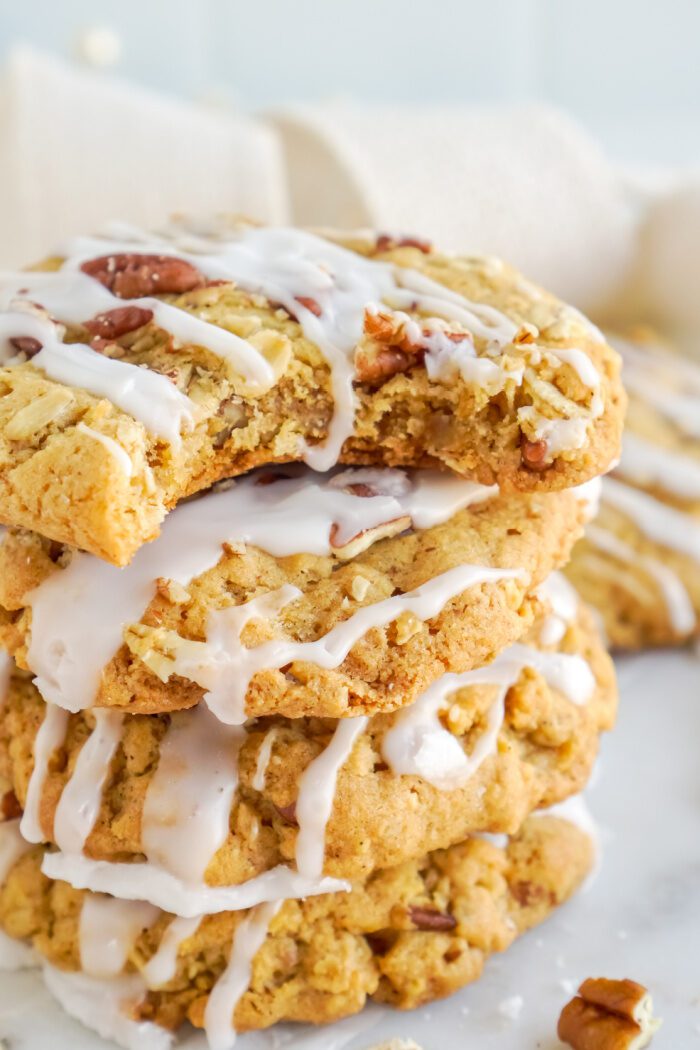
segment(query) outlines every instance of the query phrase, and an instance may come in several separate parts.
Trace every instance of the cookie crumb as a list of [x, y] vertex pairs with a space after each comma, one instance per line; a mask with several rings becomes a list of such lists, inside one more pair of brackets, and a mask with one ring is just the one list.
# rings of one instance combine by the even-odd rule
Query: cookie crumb
[[517, 1021], [522, 1011], [524, 1004], [524, 1000], [522, 996], [516, 995], [501, 1001], [498, 1007], [498, 1013], [503, 1017], [511, 1021]]

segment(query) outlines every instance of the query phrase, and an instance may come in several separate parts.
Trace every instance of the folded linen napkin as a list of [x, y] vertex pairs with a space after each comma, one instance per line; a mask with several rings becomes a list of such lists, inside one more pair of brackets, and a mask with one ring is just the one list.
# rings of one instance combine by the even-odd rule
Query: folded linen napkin
[[172, 212], [183, 210], [197, 215], [222, 211], [244, 213], [262, 221], [288, 221], [284, 164], [276, 133], [260, 121], [236, 113], [218, 114], [204, 108], [160, 96], [128, 83], [70, 66], [50, 56], [22, 47], [12, 52], [0, 82], [0, 265], [9, 267], [40, 258], [66, 236], [98, 228], [111, 219], [122, 218], [139, 225], [156, 225]]
[[533, 278], [584, 309], [601, 313], [615, 298], [626, 276], [636, 246], [637, 208], [623, 181], [592, 140], [564, 115], [544, 107], [405, 108], [329, 102], [274, 111], [267, 116], [282, 135], [289, 171], [292, 205], [296, 220], [304, 224], [370, 226], [429, 236], [444, 247], [505, 256]]

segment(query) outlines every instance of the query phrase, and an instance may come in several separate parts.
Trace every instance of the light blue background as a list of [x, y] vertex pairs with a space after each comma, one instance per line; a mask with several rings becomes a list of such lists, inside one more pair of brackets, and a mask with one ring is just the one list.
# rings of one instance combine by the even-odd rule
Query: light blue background
[[93, 26], [107, 26], [120, 36], [123, 56], [114, 70], [156, 88], [207, 101], [233, 101], [251, 109], [293, 100], [311, 100], [337, 95], [408, 103], [546, 100], [566, 107], [602, 140], [614, 157], [663, 166], [700, 161], [700, 2], [694, 0], [404, 0], [122, 0], [118, 3], [89, 0], [0, 0], [0, 58], [14, 41], [26, 41], [68, 57], [78, 56], [81, 33]]

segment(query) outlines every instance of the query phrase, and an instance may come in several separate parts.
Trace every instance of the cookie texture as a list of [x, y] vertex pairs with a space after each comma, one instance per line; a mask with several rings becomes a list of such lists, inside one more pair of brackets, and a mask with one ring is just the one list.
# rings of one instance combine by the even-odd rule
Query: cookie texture
[[[447, 784], [443, 767], [400, 775], [391, 766], [387, 742], [400, 726], [401, 714], [376, 715], [367, 724], [338, 773], [331, 815], [325, 830], [325, 874], [351, 880], [463, 839], [474, 832], [514, 833], [532, 810], [556, 803], [583, 790], [597, 753], [600, 732], [612, 727], [616, 703], [614, 670], [587, 610], [582, 606], [555, 645], [542, 640], [552, 613], [542, 613], [524, 641], [530, 649], [501, 702], [499, 685], [481, 683], [445, 688], [440, 718], [430, 738], [445, 747], [441, 731], [449, 733], [475, 764]], [[328, 746], [339, 724], [328, 719], [266, 717], [248, 725], [238, 759], [239, 778], [226, 840], [208, 865], [206, 879], [211, 886], [237, 884], [282, 864], [294, 863], [299, 831], [296, 809], [303, 774]], [[145, 800], [159, 762], [160, 745], [169, 729], [191, 731], [188, 712], [167, 716], [137, 715], [127, 718], [102, 791], [102, 805], [85, 847], [86, 855], [99, 860], [136, 860], [146, 852], [143, 829]], [[17, 673], [12, 680], [0, 722], [0, 769], [21, 809], [26, 802], [36, 735], [47, 707], [28, 677]], [[74, 776], [78, 756], [95, 725], [93, 713], [71, 715], [64, 742], [49, 759], [39, 806], [40, 823], [48, 843], [53, 841], [54, 816], [67, 782]], [[537, 670], [538, 654], [551, 653], [550, 671], [560, 673], [556, 654], [586, 663], [571, 670], [591, 677], [591, 693], [572, 701], [544, 666]], [[408, 756], [414, 745], [408, 729], [399, 749]]]
[[[333, 718], [392, 710], [412, 702], [429, 684], [446, 671], [462, 672], [484, 663], [521, 635], [531, 621], [532, 609], [528, 596], [553, 570], [563, 564], [581, 530], [584, 510], [574, 491], [504, 496], [462, 509], [444, 524], [379, 540], [347, 562], [333, 556], [297, 555], [278, 559], [255, 547], [228, 543], [218, 564], [182, 588], [163, 580], [139, 622], [124, 629], [124, 643], [103, 670], [95, 704], [135, 713], [166, 712], [191, 707], [202, 699], [204, 688], [176, 674], [179, 653], [207, 653], [193, 644], [206, 641], [208, 616], [215, 610], [243, 604], [291, 584], [302, 593], [273, 616], [262, 614], [243, 627], [240, 637], [247, 648], [275, 639], [303, 643], [317, 640], [361, 610], [390, 597], [409, 592], [464, 564], [521, 571], [519, 576], [473, 585], [447, 602], [439, 613], [423, 622], [411, 614], [367, 630], [335, 669], [299, 659], [253, 674], [244, 704], [248, 717], [276, 714], [297, 718], [311, 715]], [[20, 667], [28, 669], [27, 646], [31, 635], [32, 611], [24, 604], [29, 592], [70, 564], [72, 552], [33, 533], [12, 529], [0, 546], [0, 643], [14, 655]], [[112, 611], [109, 588], [103, 589], [104, 604], [93, 622], [104, 623]]]
[[[180, 395], [192, 405], [192, 424], [177, 442], [164, 439], [106, 397], [52, 377], [41, 368], [41, 341], [23, 333], [20, 313], [14, 347], [21, 353], [16, 363], [0, 369], [0, 519], [125, 565], [143, 543], [155, 537], [168, 510], [184, 497], [258, 465], [298, 460], [306, 447], [317, 449], [327, 440], [339, 397], [328, 352], [309, 336], [314, 323], [324, 324], [323, 306], [299, 293], [284, 306], [231, 280], [212, 279], [190, 263], [186, 280], [172, 280], [162, 256], [141, 256], [133, 243], [129, 253], [105, 255], [103, 268], [84, 261], [82, 272], [109, 289], [117, 309], [82, 317], [73, 300], [65, 316], [53, 299], [48, 314], [67, 327], [58, 334], [68, 343], [86, 345], [112, 361], [137, 366], [172, 382], [171, 398]], [[463, 297], [460, 314], [420, 292], [399, 311], [383, 301], [360, 302], [356, 339], [348, 352], [355, 406], [351, 431], [339, 450], [340, 463], [399, 466], [442, 466], [482, 482], [522, 491], [562, 489], [585, 481], [605, 471], [618, 452], [624, 406], [618, 357], [584, 318], [501, 262], [443, 254], [427, 245], [401, 244], [386, 238], [367, 240], [339, 236], [335, 242], [347, 249], [347, 272], [371, 259], [419, 281], [427, 279]], [[252, 390], [212, 348], [172, 335], [154, 313], [153, 294], [164, 288], [157, 300], [214, 329], [237, 334], [272, 372], [266, 388]], [[498, 343], [488, 334], [494, 317], [507, 323], [506, 335]], [[469, 321], [473, 306], [491, 319], [487, 325]], [[31, 312], [40, 296], [25, 289]], [[62, 260], [53, 259], [44, 268], [58, 271]], [[128, 305], [149, 296], [150, 307]]]
[[700, 388], [700, 367], [683, 357], [652, 332], [642, 329], [627, 334], [627, 338], [612, 338], [624, 359], [624, 377], [629, 389], [629, 403], [621, 459], [609, 479], [604, 479], [599, 514], [575, 549], [567, 574], [584, 598], [598, 610], [612, 646], [633, 649], [649, 646], [675, 644], [697, 636], [700, 610]]
[[[578, 888], [594, 860], [591, 840], [577, 827], [562, 819], [544, 815], [530, 818], [519, 833], [502, 847], [478, 838], [383, 871], [353, 886], [351, 892], [285, 902], [270, 923], [268, 933], [253, 962], [249, 986], [234, 1009], [237, 1031], [264, 1028], [282, 1020], [327, 1023], [359, 1011], [369, 998], [407, 1010], [446, 996], [479, 977], [488, 955], [506, 949], [518, 935], [543, 920]], [[40, 955], [65, 971], [80, 968], [80, 918], [87, 894], [41, 875], [42, 850], [36, 847], [15, 863], [0, 891], [0, 924], [11, 936], [30, 940]], [[196, 932], [180, 945], [175, 976], [164, 987], [146, 992], [136, 1015], [174, 1029], [187, 1020], [201, 1027], [210, 991], [224, 970], [237, 927], [247, 918], [245, 911], [205, 917]], [[164, 914], [135, 939], [128, 956], [128, 970], [141, 972], [159, 944], [171, 918]]]

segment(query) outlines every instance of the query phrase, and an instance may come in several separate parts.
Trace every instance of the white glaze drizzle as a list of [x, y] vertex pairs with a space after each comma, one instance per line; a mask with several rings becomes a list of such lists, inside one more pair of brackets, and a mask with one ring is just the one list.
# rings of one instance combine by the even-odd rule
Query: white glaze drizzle
[[204, 1014], [204, 1026], [210, 1050], [229, 1050], [235, 1043], [234, 1013], [237, 1005], [249, 986], [251, 977], [253, 960], [266, 938], [270, 923], [281, 906], [281, 902], [271, 902], [259, 906], [243, 919], [236, 928], [227, 966], [210, 992]]
[[246, 882], [233, 886], [212, 886], [187, 883], [154, 864], [146, 862], [125, 863], [93, 860], [82, 854], [68, 854], [54, 852], [45, 854], [41, 869], [48, 877], [68, 882], [75, 888], [107, 893], [125, 900], [145, 900], [166, 911], [188, 919], [208, 914], [247, 909], [261, 903], [286, 899], [296, 899], [328, 893], [348, 891], [350, 887], [346, 881], [327, 877], [319, 880], [309, 880], [290, 868], [280, 865]]
[[143, 851], [149, 861], [183, 881], [195, 885], [202, 883], [209, 863], [228, 836], [230, 814], [238, 780], [238, 753], [244, 734], [242, 729], [220, 725], [205, 706], [201, 704], [189, 711], [181, 712], [173, 719], [160, 745], [158, 765], [149, 785], [144, 803], [141, 825], [141, 839]]
[[80, 914], [79, 929], [79, 950], [82, 971], [90, 976], [101, 978], [116, 977], [122, 973], [138, 937], [156, 921], [160, 910], [150, 904], [136, 901], [125, 901], [99, 894], [88, 894], [84, 898]]
[[541, 644], [545, 646], [554, 646], [559, 644], [566, 633], [568, 627], [575, 621], [579, 605], [579, 597], [573, 585], [559, 572], [554, 572], [537, 588], [537, 595], [549, 603], [551, 611], [542, 624], [539, 639]]
[[657, 348], [649, 348], [613, 336], [610, 341], [623, 357], [623, 382], [630, 392], [641, 398], [657, 410], [682, 432], [694, 438], [700, 438], [700, 370], [690, 361], [676, 354], [666, 352]]
[[586, 531], [586, 538], [590, 544], [605, 554], [628, 565], [639, 565], [656, 583], [664, 599], [671, 625], [680, 634], [686, 634], [694, 629], [697, 617], [689, 594], [683, 582], [673, 570], [658, 559], [641, 554], [610, 531], [595, 525], [589, 525]]
[[[520, 644], [515, 644], [502, 652], [490, 665], [461, 674], [447, 674], [433, 684], [410, 706], [400, 711], [382, 740], [382, 755], [396, 775], [417, 775], [441, 790], [454, 790], [465, 784], [495, 750], [504, 715], [504, 701], [509, 688], [515, 683], [524, 668], [529, 667], [541, 674], [550, 687], [560, 692], [576, 705], [587, 703], [595, 688], [595, 679], [587, 662], [577, 654], [545, 652]], [[454, 693], [464, 688], [493, 684], [498, 689], [488, 711], [485, 729], [468, 756], [459, 740], [442, 725], [439, 714]]]
[[79, 752], [72, 775], [63, 789], [54, 817], [53, 840], [60, 849], [66, 852], [81, 852], [94, 826], [99, 813], [103, 789], [111, 762], [120, 740], [124, 715], [106, 710], [94, 710], [95, 727]]
[[580, 450], [586, 442], [589, 420], [583, 416], [571, 418], [550, 418], [544, 415], [531, 406], [526, 406], [518, 410], [518, 418], [520, 422], [527, 422], [533, 427], [535, 440], [541, 440], [547, 443], [549, 456], [554, 457], [565, 451]]
[[77, 430], [89, 436], [98, 442], [110, 452], [127, 478], [131, 478], [133, 474], [133, 462], [124, 448], [114, 439], [93, 429], [82, 422], [77, 425]]
[[[225, 491], [211, 492], [201, 499], [179, 507], [166, 517], [160, 537], [139, 550], [128, 567], [120, 569], [88, 554], [75, 553], [68, 568], [55, 573], [25, 597], [32, 610], [32, 626], [27, 658], [43, 698], [73, 711], [92, 706], [103, 669], [119, 649], [125, 626], [138, 622], [155, 593], [157, 578], [173, 579], [184, 586], [219, 561], [225, 540], [255, 545], [278, 557], [304, 552], [319, 555], [333, 554], [332, 535], [339, 544], [380, 524], [406, 517], [423, 529], [446, 520], [462, 508], [489, 498], [497, 490], [431, 472], [418, 472], [403, 491], [396, 494], [396, 472], [390, 472], [391, 494], [365, 498], [340, 488], [337, 479], [320, 477], [301, 470], [296, 476], [267, 485], [259, 483], [260, 473], [241, 480]], [[344, 472], [348, 484], [352, 484], [353, 472]]]
[[40, 843], [47, 840], [42, 828], [40, 818], [41, 799], [44, 785], [48, 772], [49, 763], [54, 751], [63, 744], [68, 724], [68, 713], [52, 704], [47, 704], [43, 721], [34, 739], [33, 752], [34, 765], [28, 786], [24, 811], [21, 821], [20, 829], [24, 838], [33, 843]]
[[[668, 493], [685, 500], [700, 500], [700, 463], [697, 459], [657, 445], [642, 438], [633, 432], [627, 431], [624, 436], [620, 460], [615, 472], [639, 485], [657, 486]], [[700, 399], [698, 405], [698, 414], [700, 417]]]
[[295, 858], [298, 871], [310, 880], [322, 877], [325, 847], [325, 831], [333, 809], [338, 773], [350, 755], [357, 739], [365, 731], [368, 721], [366, 716], [349, 719], [340, 719], [329, 745], [306, 769], [300, 780], [296, 805], [296, 817], [299, 827], [295, 850]]
[[691, 516], [664, 504], [645, 493], [625, 484], [617, 479], [605, 478], [603, 488], [603, 500], [631, 520], [635, 525], [647, 538], [663, 547], [671, 549], [700, 563], [700, 528]]
[[251, 786], [258, 791], [263, 791], [265, 787], [266, 772], [271, 758], [272, 750], [278, 731], [277, 727], [273, 726], [266, 734], [263, 740], [258, 753], [255, 773], [251, 781]]
[[201, 923], [201, 917], [197, 916], [186, 918], [175, 916], [166, 929], [156, 951], [141, 971], [142, 976], [149, 989], [159, 989], [168, 984], [176, 975], [178, 954], [182, 945], [195, 934]]
[[110, 1040], [126, 1050], [171, 1050], [174, 1040], [173, 1034], [155, 1023], [133, 1020], [130, 1014], [144, 998], [147, 990], [140, 975], [131, 975], [103, 980], [80, 973], [71, 973], [60, 970], [45, 963], [43, 967], [44, 980], [49, 991], [68, 1014], [105, 1039]]
[[[194, 681], [207, 691], [204, 698], [210, 708], [223, 723], [240, 725], [245, 719], [245, 702], [247, 690], [253, 676], [261, 670], [277, 669], [295, 661], [307, 661], [325, 669], [333, 669], [340, 665], [353, 647], [370, 629], [385, 626], [407, 611], [423, 621], [436, 617], [449, 601], [472, 587], [485, 583], [522, 577], [520, 570], [503, 570], [474, 565], [461, 565], [443, 573], [410, 592], [388, 598], [360, 609], [313, 642], [295, 642], [284, 639], [274, 639], [249, 649], [241, 643], [240, 634], [248, 620], [258, 614], [258, 608], [248, 609], [246, 605], [215, 611], [208, 618], [206, 643], [194, 643], [175, 652], [172, 672]], [[278, 605], [284, 606], [300, 595], [296, 588], [286, 585], [278, 591]]]
[[99, 397], [104, 397], [143, 424], [148, 431], [174, 445], [179, 444], [181, 431], [192, 430], [201, 413], [194, 402], [180, 392], [167, 377], [151, 370], [107, 357], [82, 344], [66, 344], [61, 341], [59, 325], [21, 310], [16, 310], [0, 315], [0, 359], [8, 363], [8, 354], [15, 352], [9, 343], [10, 338], [26, 336], [37, 339], [43, 347], [32, 359], [32, 365], [42, 371], [51, 379], [69, 386], [79, 387]]
[[603, 484], [603, 476], [597, 476], [571, 489], [583, 509], [585, 522], [589, 522], [597, 516], [602, 496]]

